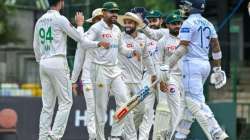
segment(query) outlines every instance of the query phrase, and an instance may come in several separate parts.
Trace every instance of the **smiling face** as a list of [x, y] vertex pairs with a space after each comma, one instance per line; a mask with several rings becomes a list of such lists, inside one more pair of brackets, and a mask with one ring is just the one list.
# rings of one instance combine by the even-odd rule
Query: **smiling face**
[[118, 15], [118, 11], [117, 10], [113, 10], [109, 11], [108, 10], [104, 10], [103, 13], [103, 14], [105, 21], [109, 22], [110, 23], [114, 23], [112, 24], [116, 23]]
[[153, 29], [159, 29], [161, 26], [162, 22], [161, 18], [150, 18], [148, 19], [149, 23], [149, 27]]
[[135, 32], [137, 23], [134, 21], [130, 19], [124, 19], [124, 25], [125, 31], [127, 34], [131, 34]]

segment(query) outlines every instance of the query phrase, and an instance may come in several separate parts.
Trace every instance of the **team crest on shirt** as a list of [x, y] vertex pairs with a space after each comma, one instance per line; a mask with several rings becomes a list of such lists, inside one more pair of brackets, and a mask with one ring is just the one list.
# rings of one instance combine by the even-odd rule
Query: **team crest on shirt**
[[176, 91], [176, 86], [174, 85], [169, 85], [168, 88], [168, 92], [170, 95], [175, 93]]
[[144, 44], [142, 43], [138, 44], [140, 45], [140, 48], [144, 48]]
[[89, 86], [86, 86], [85, 90], [88, 91], [92, 90], [93, 89]]
[[103, 88], [104, 86], [104, 84], [100, 83], [97, 85], [99, 88]]

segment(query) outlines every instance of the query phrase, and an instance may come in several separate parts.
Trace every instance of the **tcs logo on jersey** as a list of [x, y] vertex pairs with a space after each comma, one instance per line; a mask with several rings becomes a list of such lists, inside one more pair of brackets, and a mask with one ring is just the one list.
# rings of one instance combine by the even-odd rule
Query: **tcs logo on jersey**
[[112, 35], [107, 33], [108, 34], [101, 34], [101, 37], [104, 38], [112, 38]]
[[168, 51], [166, 52], [174, 53], [176, 49], [176, 46], [174, 45], [169, 45], [164, 48]]

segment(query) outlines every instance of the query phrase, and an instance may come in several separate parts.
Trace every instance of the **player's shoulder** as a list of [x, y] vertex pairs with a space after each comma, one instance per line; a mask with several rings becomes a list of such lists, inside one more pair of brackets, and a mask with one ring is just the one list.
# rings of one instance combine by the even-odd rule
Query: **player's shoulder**
[[102, 31], [104, 27], [103, 24], [102, 20], [100, 21], [99, 21], [92, 25], [90, 25], [92, 26], [88, 29], [96, 32]]
[[121, 34], [121, 31], [119, 27], [117, 25], [113, 24], [113, 27], [116, 32], [120, 32]]
[[69, 20], [64, 16], [59, 14], [55, 14], [54, 17], [56, 18], [53, 18], [57, 21], [55, 22], [69, 22]]
[[163, 37], [157, 42], [157, 46], [161, 46], [160, 47], [165, 45], [167, 42], [168, 39], [169, 41], [169, 36], [165, 36]]
[[183, 21], [182, 26], [187, 26], [192, 27], [194, 24], [194, 20], [196, 19], [192, 18], [188, 17], [190, 18], [187, 18], [187, 19]]
[[121, 37], [122, 39], [126, 39], [127, 38], [127, 34], [123, 31], [122, 33], [121, 31]]
[[138, 37], [141, 38], [145, 39], [149, 39], [144, 33], [138, 32]]
[[203, 21], [204, 20], [207, 22], [208, 26], [213, 27], [214, 26], [212, 22], [207, 19], [203, 17]]
[[160, 31], [167, 35], [169, 35], [169, 29], [165, 28], [160, 28]]

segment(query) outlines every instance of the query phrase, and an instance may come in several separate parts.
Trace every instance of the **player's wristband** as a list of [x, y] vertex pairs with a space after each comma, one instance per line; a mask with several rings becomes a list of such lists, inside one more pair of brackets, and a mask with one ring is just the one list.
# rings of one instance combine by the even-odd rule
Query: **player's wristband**
[[215, 53], [214, 51], [212, 54], [213, 60], [220, 60], [222, 57], [222, 52], [220, 51]]
[[221, 67], [213, 67], [213, 71], [216, 72], [220, 72], [221, 71]]

